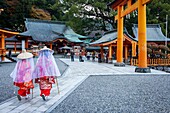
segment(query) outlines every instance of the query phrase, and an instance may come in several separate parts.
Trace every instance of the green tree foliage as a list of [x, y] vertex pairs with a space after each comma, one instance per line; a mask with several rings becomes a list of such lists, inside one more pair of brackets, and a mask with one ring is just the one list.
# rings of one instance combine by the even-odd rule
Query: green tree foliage
[[[56, 7], [60, 8], [63, 13], [63, 14], [62, 18], [58, 18], [60, 19], [68, 22], [69, 25], [76, 31], [80, 33], [81, 32], [89, 32], [93, 30], [105, 30], [106, 32], [106, 23], [109, 23], [114, 28], [116, 28], [116, 24], [114, 21], [114, 17], [116, 14], [115, 10], [114, 12], [110, 7], [107, 7], [107, 4], [111, 2], [113, 2], [113, 0], [59, 0], [63, 2], [58, 2], [52, 7], [58, 8]], [[151, 0], [151, 2], [147, 4], [147, 23], [150, 24], [160, 24], [162, 28], [163, 33], [165, 34], [165, 27], [166, 15], [169, 15], [168, 21], [170, 17], [170, 1], [166, 0]], [[138, 14], [137, 10], [131, 13], [129, 19], [129, 16], [124, 17], [124, 25], [128, 30], [131, 33], [129, 34], [133, 34], [132, 32], [132, 28], [133, 24], [138, 24], [138, 20], [137, 16]], [[170, 29], [170, 27], [168, 27], [168, 32]], [[168, 36], [170, 35], [169, 33]]]
[[10, 2], [12, 3], [7, 4], [6, 0], [2, 0], [1, 3], [0, 7], [4, 9], [5, 10], [1, 13], [0, 18], [0, 23], [1, 27], [5, 28], [9, 28], [15, 31], [19, 31], [19, 32], [23, 31], [24, 27], [24, 18], [29, 17], [29, 13], [31, 8], [32, 2], [28, 0], [15, 0]]
[[[7, 4], [7, 0], [0, 0], [0, 8], [4, 8], [5, 10], [1, 13], [0, 18], [0, 25], [5, 28], [8, 28], [13, 29], [19, 31], [23, 31], [24, 19], [27, 18], [31, 18], [30, 14], [31, 10], [31, 7], [34, 5], [39, 8], [46, 10], [51, 14], [52, 20], [66, 21], [68, 25], [69, 25], [77, 32], [81, 34], [89, 34], [91, 31], [96, 30], [108, 30], [108, 25], [109, 25], [116, 29], [117, 24], [114, 20], [114, 16], [115, 16], [117, 12], [108, 7], [107, 4], [114, 1], [115, 0], [10, 0], [15, 2], [14, 3], [13, 5]], [[170, 25], [170, 1], [168, 0], [150, 0], [152, 1], [147, 4], [147, 23], [150, 24], [157, 24], [157, 23], [161, 24], [162, 30], [165, 35], [165, 27], [166, 15], [169, 15], [168, 19], [169, 25]], [[132, 27], [133, 23], [136, 24], [138, 23], [137, 16], [137, 10], [130, 14], [130, 16], [126, 16], [124, 19], [124, 24], [128, 31], [132, 34]], [[168, 32], [168, 36], [169, 38], [170, 36], [170, 32]], [[168, 25], [168, 31], [170, 30], [170, 26], [169, 27]]]
[[116, 28], [114, 22], [114, 14], [116, 14], [111, 8], [107, 7], [107, 4], [112, 1], [110, 0], [60, 0], [50, 7], [52, 8], [50, 9], [57, 10], [55, 9], [60, 9], [62, 16], [58, 17], [59, 20], [63, 21], [67, 21], [67, 24], [73, 28], [76, 31], [82, 34], [84, 33], [88, 33], [94, 30], [100, 30], [98, 29], [105, 30], [106, 30], [106, 23], [111, 25], [115, 28]]
[[[165, 36], [165, 30], [166, 26], [165, 21], [166, 23], [166, 15], [168, 15], [168, 20], [169, 24], [168, 27], [168, 31], [170, 30], [170, 1], [168, 0], [152, 0], [147, 6], [147, 23], [152, 24], [160, 24], [163, 32]], [[169, 38], [170, 34], [168, 32], [168, 36]]]
[[30, 13], [31, 11], [31, 7], [34, 6], [38, 6], [36, 7], [41, 8], [48, 11], [52, 14], [53, 19], [56, 19], [55, 15], [56, 11], [51, 10], [50, 7], [51, 6], [56, 3], [56, 0], [25, 0], [11, 0], [9, 1], [5, 0], [1, 0], [0, 3], [0, 8], [2, 8], [5, 10], [1, 13], [0, 18], [0, 26], [4, 28], [9, 28], [13, 30], [13, 31], [17, 31], [21, 32], [24, 31], [24, 24], [25, 18], [32, 18]]

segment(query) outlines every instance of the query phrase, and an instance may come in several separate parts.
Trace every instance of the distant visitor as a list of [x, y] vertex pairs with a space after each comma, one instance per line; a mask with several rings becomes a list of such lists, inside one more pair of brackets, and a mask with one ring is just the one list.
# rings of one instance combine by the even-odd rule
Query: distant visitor
[[74, 61], [74, 50], [71, 50], [71, 61]]

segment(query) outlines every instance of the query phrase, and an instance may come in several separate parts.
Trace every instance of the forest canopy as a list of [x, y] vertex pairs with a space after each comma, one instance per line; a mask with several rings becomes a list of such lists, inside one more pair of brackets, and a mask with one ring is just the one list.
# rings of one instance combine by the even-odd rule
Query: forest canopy
[[[116, 29], [117, 24], [114, 20], [114, 16], [116, 15], [116, 11], [112, 10], [111, 8], [106, 5], [109, 3], [114, 1], [112, 0], [1, 0], [0, 3], [0, 9], [2, 8], [5, 10], [1, 12], [0, 17], [0, 27], [3, 28], [7, 28], [11, 29], [15, 31], [23, 32], [25, 29], [24, 24], [25, 18], [34, 18], [39, 19], [50, 20], [65, 21], [67, 25], [71, 26], [77, 33], [83, 34], [87, 35], [92, 31], [100, 30], [107, 31], [114, 29]], [[165, 34], [166, 23], [166, 15], [169, 15], [168, 20], [169, 23], [170, 13], [170, 1], [168, 0], [150, 0], [152, 1], [147, 4], [147, 24], [160, 24], [162, 28], [163, 33]], [[130, 33], [133, 23], [137, 24], [138, 23], [137, 18], [137, 10], [133, 12], [130, 15], [125, 17], [124, 21], [124, 25], [128, 30]], [[168, 26], [168, 31], [170, 30], [170, 26]], [[168, 38], [170, 36], [169, 32], [168, 34]]]

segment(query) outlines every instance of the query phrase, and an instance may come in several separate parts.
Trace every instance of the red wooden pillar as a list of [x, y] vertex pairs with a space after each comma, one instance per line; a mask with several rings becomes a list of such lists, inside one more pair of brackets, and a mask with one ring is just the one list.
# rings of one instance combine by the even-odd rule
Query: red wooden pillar
[[28, 38], [26, 38], [25, 43], [25, 49], [28, 49]]
[[15, 41], [14, 47], [15, 55], [16, 53], [16, 43]]
[[101, 57], [102, 63], [104, 60], [104, 50], [102, 45], [101, 47]]
[[125, 63], [128, 63], [128, 47], [129, 46], [125, 45]]
[[52, 49], [52, 43], [50, 43], [50, 49]]
[[2, 52], [3, 56], [2, 54], [1, 59], [3, 62], [5, 59], [4, 54], [5, 56], [6, 55], [5, 50], [5, 37], [4, 32], [1, 36], [1, 44]]
[[113, 55], [112, 45], [110, 43], [109, 48], [109, 57], [108, 55], [109, 59], [108, 57], [108, 63], [112, 63], [112, 53]]

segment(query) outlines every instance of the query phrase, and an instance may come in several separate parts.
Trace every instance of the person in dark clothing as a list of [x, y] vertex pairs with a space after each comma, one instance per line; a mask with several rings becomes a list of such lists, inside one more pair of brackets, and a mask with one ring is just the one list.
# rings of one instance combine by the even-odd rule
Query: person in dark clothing
[[71, 50], [71, 61], [74, 61], [74, 52], [75, 51]]
[[84, 62], [84, 60], [82, 58], [82, 50], [80, 50], [79, 55], [79, 60], [80, 62]]
[[98, 63], [99, 63], [103, 62], [101, 60], [101, 53], [99, 53], [98, 56]]
[[11, 52], [12, 52], [10, 48], [8, 55], [10, 58], [11, 56]]
[[106, 63], [108, 63], [108, 61], [109, 53], [107, 51], [106, 56]]
[[95, 61], [95, 51], [93, 51], [92, 54], [92, 61]]
[[87, 56], [86, 54], [87, 60], [90, 60], [90, 52], [87, 52]]
[[64, 58], [68, 57], [67, 56], [67, 50], [64, 50]]

